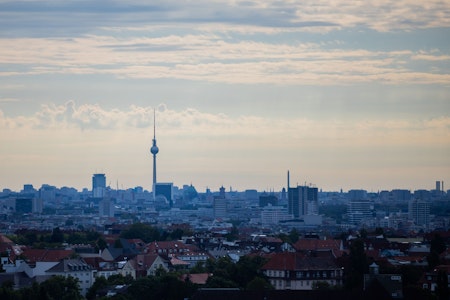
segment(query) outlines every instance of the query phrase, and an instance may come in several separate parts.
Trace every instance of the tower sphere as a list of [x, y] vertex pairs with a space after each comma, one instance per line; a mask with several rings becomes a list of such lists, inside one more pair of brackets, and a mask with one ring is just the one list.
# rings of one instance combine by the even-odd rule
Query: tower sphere
[[150, 152], [154, 155], [155, 155], [159, 152], [159, 148], [155, 145], [151, 147]]

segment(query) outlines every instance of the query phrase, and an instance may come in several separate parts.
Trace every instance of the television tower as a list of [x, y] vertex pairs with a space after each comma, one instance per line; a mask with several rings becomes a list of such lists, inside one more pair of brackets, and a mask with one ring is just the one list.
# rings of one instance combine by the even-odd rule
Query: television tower
[[152, 146], [150, 149], [150, 151], [153, 156], [153, 190], [154, 190], [156, 182], [156, 155], [159, 151], [159, 148], [157, 147], [156, 140], [156, 129], [155, 123], [156, 125], [155, 118], [155, 108], [154, 110], [154, 136], [152, 142]]

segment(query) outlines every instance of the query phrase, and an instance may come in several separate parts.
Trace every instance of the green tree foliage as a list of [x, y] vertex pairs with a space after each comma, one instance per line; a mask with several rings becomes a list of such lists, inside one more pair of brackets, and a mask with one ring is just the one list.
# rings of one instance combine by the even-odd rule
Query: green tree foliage
[[265, 279], [261, 277], [256, 277], [253, 279], [247, 284], [246, 289], [247, 290], [257, 291], [266, 290], [272, 290], [273, 288], [271, 284]]
[[435, 252], [438, 254], [439, 254], [443, 253], [446, 249], [447, 248], [444, 240], [439, 234], [435, 234], [433, 239], [430, 242], [430, 252]]
[[13, 299], [16, 300], [54, 300], [58, 299], [65, 300], [79, 300], [83, 299], [80, 292], [77, 279], [70, 277], [66, 278], [61, 276], [55, 276], [39, 284], [35, 282], [31, 287], [25, 288], [18, 290], [13, 290], [13, 284], [3, 284], [0, 288], [0, 299], [5, 300]]
[[59, 227], [57, 227], [53, 229], [52, 234], [50, 238], [50, 242], [53, 243], [60, 243], [64, 242], [64, 235], [61, 231]]
[[327, 290], [331, 289], [331, 287], [329, 283], [325, 281], [315, 281], [312, 286], [312, 289], [317, 290]]
[[129, 286], [127, 293], [127, 297], [130, 299], [142, 300], [147, 299], [180, 299], [189, 298], [197, 288], [191, 283], [182, 281], [174, 274], [165, 274], [161, 276], [151, 276], [138, 279]]
[[448, 277], [447, 272], [443, 270], [439, 270], [438, 272], [437, 283], [437, 288], [436, 293], [439, 300], [448, 300], [450, 297], [450, 295], [448, 285]]
[[99, 277], [97, 277], [94, 283], [89, 289], [86, 294], [86, 299], [88, 300], [95, 299], [97, 295], [98, 292], [102, 289], [106, 288], [108, 285], [108, 281], [105, 277], [101, 276]]
[[83, 298], [80, 293], [80, 291], [77, 279], [72, 277], [55, 276], [40, 284], [41, 292], [49, 297], [46, 299], [78, 300]]
[[438, 265], [441, 263], [439, 255], [445, 251], [446, 249], [446, 245], [444, 240], [439, 234], [435, 234], [433, 239], [430, 242], [430, 252], [427, 258], [429, 269], [433, 269]]
[[294, 228], [290, 231], [289, 235], [289, 239], [292, 244], [295, 244], [299, 239], [299, 235], [300, 237], [299, 233], [296, 228]]
[[147, 243], [160, 240], [161, 236], [161, 234], [158, 228], [152, 226], [144, 223], [134, 223], [127, 229], [122, 232], [120, 236], [121, 238], [130, 239], [137, 239], [137, 238], [141, 239], [145, 242]]
[[352, 241], [350, 248], [349, 261], [349, 266], [345, 270], [345, 287], [350, 290], [357, 289], [362, 289], [363, 285], [363, 279], [364, 273], [368, 273], [368, 264], [364, 249], [364, 244], [361, 239], [357, 239]]
[[190, 269], [190, 273], [193, 274], [206, 273], [207, 271], [207, 267], [206, 269], [205, 263], [201, 262], [197, 262], [195, 266]]
[[230, 233], [229, 233], [224, 237], [228, 240], [226, 241], [233, 241], [237, 239], [238, 239], [239, 235], [239, 233], [238, 229], [234, 224], [233, 227], [231, 229]]
[[[228, 256], [219, 258], [215, 261], [207, 260], [205, 268], [208, 272], [214, 275], [208, 279], [206, 286], [212, 288], [218, 288], [220, 287], [225, 288], [238, 287], [242, 289], [246, 289], [252, 281], [258, 278], [264, 281], [266, 284], [262, 286], [269, 288], [271, 285], [267, 280], [259, 271], [266, 261], [266, 260], [258, 256], [253, 257], [245, 256], [241, 257], [239, 261], [235, 264]], [[250, 285], [252, 288], [262, 282], [257, 280]]]

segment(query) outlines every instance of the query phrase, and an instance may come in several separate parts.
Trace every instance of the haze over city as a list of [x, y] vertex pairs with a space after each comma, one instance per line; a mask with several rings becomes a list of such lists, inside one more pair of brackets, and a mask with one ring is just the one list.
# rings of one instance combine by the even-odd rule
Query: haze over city
[[325, 190], [361, 188], [371, 191], [397, 189], [432, 189], [436, 180], [450, 184], [450, 3], [443, 1], [405, 1], [394, 2], [312, 1], [152, 1], [151, 5], [144, 1], [63, 1], [0, 1], [0, 187], [20, 190], [26, 182], [38, 187], [46, 182], [57, 186], [90, 187], [92, 173], [105, 173], [112, 186], [152, 188], [152, 159], [150, 151], [153, 135], [153, 112], [156, 108], [156, 137], [158, 141], [158, 181], [180, 185], [192, 183], [199, 191], [209, 187], [216, 190], [221, 186], [236, 189], [280, 190], [286, 186], [286, 171], [291, 170], [291, 184], [311, 183]]

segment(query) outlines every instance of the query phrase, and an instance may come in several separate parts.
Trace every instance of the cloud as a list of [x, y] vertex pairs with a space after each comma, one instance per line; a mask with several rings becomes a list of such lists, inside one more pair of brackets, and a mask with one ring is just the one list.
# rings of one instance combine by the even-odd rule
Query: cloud
[[0, 147], [0, 160], [3, 167], [0, 172], [3, 184], [20, 186], [23, 182], [44, 183], [82, 187], [89, 184], [89, 175], [99, 168], [105, 170], [109, 178], [117, 178], [127, 186], [145, 185], [150, 187], [151, 159], [148, 151], [153, 133], [153, 109], [156, 109], [157, 137], [159, 149], [159, 178], [181, 184], [192, 181], [195, 185], [217, 187], [225, 183], [241, 189], [255, 187], [282, 186], [286, 168], [301, 168], [301, 181], [306, 180], [317, 183], [322, 187], [338, 187], [343, 184], [348, 187], [363, 187], [364, 181], [370, 178], [370, 186], [377, 186], [378, 182], [383, 182], [383, 186], [395, 185], [397, 178], [414, 178], [423, 171], [434, 176], [443, 176], [448, 173], [449, 162], [447, 153], [450, 149], [450, 117], [444, 115], [433, 118], [420, 119], [394, 118], [382, 120], [378, 118], [317, 120], [305, 118], [267, 118], [251, 115], [232, 116], [210, 113], [191, 108], [175, 110], [163, 104], [156, 107], [132, 105], [126, 109], [106, 109], [99, 105], [77, 105], [75, 101], [69, 101], [63, 105], [47, 104], [30, 116], [11, 116], [0, 110], [0, 133], [3, 147]]
[[314, 140], [334, 140], [338, 137], [343, 140], [356, 140], [360, 143], [369, 143], [375, 136], [394, 143], [402, 135], [408, 138], [401, 137], [400, 141], [404, 142], [412, 137], [429, 137], [432, 141], [437, 135], [441, 139], [450, 137], [450, 117], [446, 116], [413, 121], [408, 119], [391, 119], [384, 120], [374, 119], [354, 121], [336, 120], [315, 120], [303, 118], [291, 119], [277, 119], [246, 115], [231, 117], [224, 114], [207, 113], [193, 108], [177, 111], [169, 108], [163, 104], [156, 107], [131, 105], [127, 110], [113, 109], [105, 109], [95, 104], [88, 104], [78, 105], [73, 101], [69, 101], [63, 105], [48, 104], [44, 105], [33, 116], [23, 116], [9, 117], [2, 112], [0, 118], [1, 130], [16, 130], [21, 128], [41, 131], [58, 130], [121, 131], [141, 129], [153, 129], [153, 110], [156, 109], [156, 114], [158, 130], [162, 131], [169, 136], [184, 136], [188, 137], [199, 136], [207, 137], [218, 136], [253, 137], [258, 138], [277, 139], [304, 138]]
[[[160, 37], [141, 37], [117, 38], [109, 36], [89, 36], [71, 39], [3, 39], [3, 47], [0, 51], [0, 64], [11, 66], [0, 73], [0, 76], [58, 74], [97, 74], [112, 75], [122, 78], [137, 78], [156, 79], [163, 78], [244, 84], [262, 83], [288, 85], [337, 85], [370, 82], [378, 82], [392, 84], [402, 83], [425, 84], [450, 84], [449, 74], [441, 71], [440, 61], [447, 57], [438, 52], [416, 53], [407, 50], [397, 51], [372, 51], [364, 49], [348, 49], [332, 48], [315, 43], [275, 44], [269, 42], [245, 41], [228, 41], [214, 34], [171, 35]], [[428, 70], [417, 70], [413, 63], [419, 59], [427, 60], [430, 66]], [[18, 71], [11, 71], [15, 66]]]

